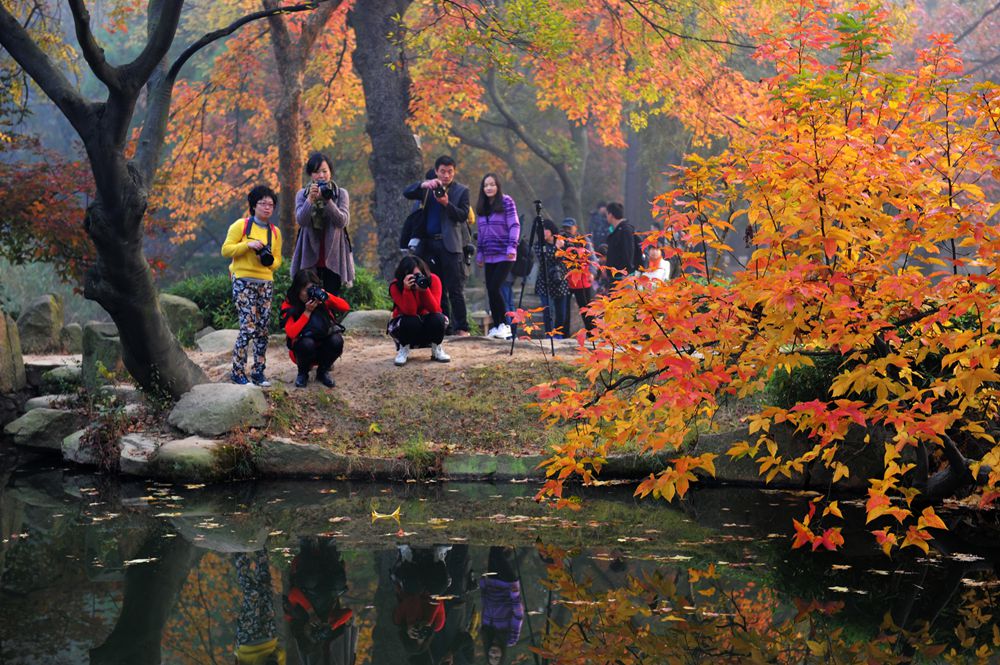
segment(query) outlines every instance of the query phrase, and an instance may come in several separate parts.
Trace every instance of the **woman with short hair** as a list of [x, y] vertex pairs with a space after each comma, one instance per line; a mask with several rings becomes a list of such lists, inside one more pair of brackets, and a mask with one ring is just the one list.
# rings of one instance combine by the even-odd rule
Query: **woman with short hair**
[[311, 182], [296, 194], [295, 217], [299, 229], [292, 257], [291, 270], [292, 275], [303, 269], [314, 269], [319, 276], [326, 291], [334, 295], [340, 295], [342, 288], [350, 287], [354, 279], [355, 269], [351, 243], [348, 231], [350, 217], [348, 192], [333, 181], [331, 161], [321, 152], [314, 152], [309, 157], [304, 168]]
[[[273, 275], [282, 263], [282, 238], [279, 230], [271, 221], [278, 199], [277, 194], [266, 185], [257, 185], [248, 194], [249, 215], [233, 223], [229, 228], [221, 250], [222, 255], [232, 259], [229, 268], [232, 284], [232, 292], [239, 322], [239, 331], [232, 355], [231, 381], [238, 384], [252, 383], [265, 388], [271, 385], [265, 376], [266, 351], [268, 342], [271, 303], [273, 294]], [[248, 380], [245, 370], [249, 344], [253, 345], [253, 367]]]

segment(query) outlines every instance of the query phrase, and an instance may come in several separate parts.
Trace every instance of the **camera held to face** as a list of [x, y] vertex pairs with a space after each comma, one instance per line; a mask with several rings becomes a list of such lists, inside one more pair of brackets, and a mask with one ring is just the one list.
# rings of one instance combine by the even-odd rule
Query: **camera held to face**
[[318, 187], [321, 195], [325, 200], [330, 200], [337, 201], [339, 198], [339, 189], [337, 185], [334, 181], [324, 181], [315, 181]]
[[307, 287], [307, 295], [310, 300], [315, 300], [319, 302], [325, 302], [328, 296], [327, 292], [322, 287], [312, 284]]
[[441, 184], [437, 185], [439, 186], [434, 187], [433, 191], [433, 195], [437, 198], [441, 198], [445, 196], [447, 192], [447, 190], [445, 186]]
[[271, 266], [274, 262], [274, 257], [269, 247], [265, 245], [255, 251], [261, 264], [266, 267]]
[[431, 279], [429, 276], [422, 273], [414, 273], [414, 284], [416, 288], [422, 289], [426, 289], [430, 288], [431, 284]]

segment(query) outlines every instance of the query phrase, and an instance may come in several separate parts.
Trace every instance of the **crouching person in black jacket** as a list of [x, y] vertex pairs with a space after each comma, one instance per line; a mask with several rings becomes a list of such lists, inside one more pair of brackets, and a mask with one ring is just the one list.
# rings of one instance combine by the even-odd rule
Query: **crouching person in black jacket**
[[350, 310], [346, 301], [325, 291], [315, 270], [305, 269], [296, 273], [281, 308], [281, 320], [287, 336], [286, 341], [292, 361], [296, 363], [298, 370], [295, 387], [307, 386], [309, 371], [313, 366], [317, 366], [316, 379], [326, 387], [335, 387], [335, 382], [330, 374], [333, 364], [342, 354], [344, 342], [342, 334], [343, 329], [336, 321], [334, 314]]

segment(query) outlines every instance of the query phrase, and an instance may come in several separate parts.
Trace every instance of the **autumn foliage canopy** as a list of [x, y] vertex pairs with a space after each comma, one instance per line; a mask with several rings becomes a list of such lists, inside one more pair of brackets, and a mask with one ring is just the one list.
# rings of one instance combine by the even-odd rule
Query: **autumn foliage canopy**
[[[585, 352], [583, 380], [566, 379], [538, 389], [548, 419], [575, 425], [546, 466], [551, 479], [542, 492], [561, 496], [561, 481], [575, 474], [591, 481], [612, 449], [636, 442], [646, 451], [678, 450], [671, 466], [642, 482], [636, 493], [669, 498], [684, 494], [700, 474], [714, 475], [716, 454], [688, 454], [693, 432], [711, 431], [713, 418], [725, 400], [759, 397], [776, 371], [796, 372], [821, 360], [836, 368], [827, 397], [783, 406], [760, 406], [747, 419], [747, 438], [726, 452], [732, 458], [751, 457], [767, 481], [823, 467], [835, 485], [850, 474], [848, 440], [881, 471], [868, 479], [867, 522], [885, 553], [911, 545], [927, 550], [928, 529], [946, 526], [928, 504], [965, 486], [978, 486], [983, 505], [995, 501], [1000, 472], [996, 427], [1000, 352], [1000, 238], [995, 227], [1000, 173], [1000, 89], [963, 78], [963, 64], [948, 35], [935, 35], [906, 69], [892, 62], [893, 31], [885, 11], [862, 4], [840, 13], [826, 0], [802, 3], [780, 33], [758, 35], [757, 58], [774, 74], [746, 87], [742, 114], [731, 114], [728, 150], [713, 156], [692, 155], [676, 177], [677, 188], [656, 199], [657, 213], [684, 269], [679, 278], [663, 284], [632, 277], [592, 308], [600, 315], [594, 348]], [[796, 524], [794, 546], [834, 549], [842, 543], [840, 506], [820, 498]], [[793, 430], [804, 444], [791, 453], [773, 435], [778, 429]], [[737, 267], [730, 275], [719, 270], [722, 259]]]

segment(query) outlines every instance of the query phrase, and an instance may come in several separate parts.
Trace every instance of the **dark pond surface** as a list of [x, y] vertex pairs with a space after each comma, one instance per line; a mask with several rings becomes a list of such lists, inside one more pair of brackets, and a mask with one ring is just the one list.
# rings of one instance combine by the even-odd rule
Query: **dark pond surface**
[[[489, 648], [504, 663], [833, 662], [993, 662], [1000, 639], [996, 618], [998, 544], [993, 520], [951, 513], [961, 535], [936, 543], [930, 552], [885, 557], [865, 533], [848, 533], [845, 549], [838, 554], [791, 551], [791, 520], [804, 514], [809, 495], [738, 489], [702, 489], [678, 505], [633, 500], [629, 487], [606, 487], [583, 493], [582, 510], [555, 512], [533, 501], [536, 485], [475, 483], [372, 485], [314, 481], [203, 486], [113, 482], [56, 468], [34, 467], [0, 473], [0, 662], [5, 664], [94, 663], [329, 663], [420, 664], [490, 662]], [[845, 513], [862, 507], [847, 503]]]

